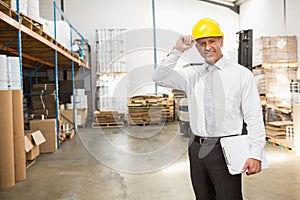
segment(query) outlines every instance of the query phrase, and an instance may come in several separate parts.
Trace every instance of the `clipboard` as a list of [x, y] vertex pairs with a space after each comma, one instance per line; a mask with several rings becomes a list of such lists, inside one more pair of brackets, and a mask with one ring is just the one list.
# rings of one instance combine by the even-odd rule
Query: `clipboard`
[[[240, 174], [245, 163], [248, 158], [249, 158], [250, 154], [250, 148], [249, 139], [248, 135], [239, 135], [241, 136], [224, 137], [220, 139], [220, 144], [221, 142], [222, 149], [226, 163], [227, 166], [230, 173], [230, 174], [234, 175], [236, 174]], [[268, 168], [268, 162], [266, 158], [264, 153], [263, 152], [262, 159], [262, 169], [264, 169]]]

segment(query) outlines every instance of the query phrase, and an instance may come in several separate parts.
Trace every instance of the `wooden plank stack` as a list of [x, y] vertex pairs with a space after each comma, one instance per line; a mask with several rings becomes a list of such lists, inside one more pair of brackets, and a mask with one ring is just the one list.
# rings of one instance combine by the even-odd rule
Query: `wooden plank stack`
[[266, 134], [268, 138], [279, 139], [285, 139], [286, 137], [286, 131], [287, 127], [292, 126], [293, 126], [293, 122], [291, 121], [276, 121], [272, 122], [268, 122], [266, 125]]
[[128, 126], [139, 125], [144, 126], [152, 124], [160, 124], [163, 119], [162, 116], [162, 102], [160, 96], [155, 96], [146, 95], [142, 96], [137, 96], [131, 97], [128, 101], [128, 111], [127, 120]]
[[[261, 37], [255, 40], [254, 47], [254, 61], [253, 59], [254, 66], [253, 73], [255, 77], [258, 88], [259, 93], [262, 97], [262, 103], [266, 111], [270, 110], [275, 110], [279, 117], [283, 120], [287, 120], [291, 113], [291, 101], [290, 82], [297, 77], [297, 70], [298, 66], [297, 59], [297, 40], [296, 36], [270, 36], [266, 37]], [[272, 119], [266, 119], [268, 121]]]
[[120, 112], [115, 110], [98, 110], [94, 112], [95, 120], [96, 118], [96, 123], [93, 123], [92, 126], [94, 128], [106, 128], [119, 127], [123, 127], [124, 125], [124, 116], [125, 116], [124, 112]]

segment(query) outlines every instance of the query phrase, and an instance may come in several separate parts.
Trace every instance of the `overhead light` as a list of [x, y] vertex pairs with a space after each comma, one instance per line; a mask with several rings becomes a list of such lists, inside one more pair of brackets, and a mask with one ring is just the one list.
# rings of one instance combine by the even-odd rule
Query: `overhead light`
[[226, 7], [239, 14], [239, 6], [236, 6], [233, 2], [235, 1], [231, 0], [199, 0], [197, 1], [201, 1], [205, 2], [210, 3], [221, 6]]
[[238, 6], [239, 6], [249, 0], [237, 0], [233, 3]]
[[230, 6], [232, 6], [233, 8], [234, 4], [231, 0], [231, 3], [230, 1], [222, 0], [209, 0], [209, 1], [218, 3]]

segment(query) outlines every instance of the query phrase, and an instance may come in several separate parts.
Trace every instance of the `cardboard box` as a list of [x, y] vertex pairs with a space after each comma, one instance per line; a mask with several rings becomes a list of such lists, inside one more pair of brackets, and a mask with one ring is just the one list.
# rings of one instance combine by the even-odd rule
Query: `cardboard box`
[[12, 92], [12, 90], [0, 90], [0, 128], [1, 132], [0, 137], [0, 189], [11, 187], [15, 185], [15, 177], [14, 154], [14, 144], [13, 125]]
[[37, 120], [31, 120], [30, 123], [30, 130], [40, 130], [45, 138], [46, 140], [46, 142], [40, 145], [40, 153], [51, 153], [56, 152], [57, 148], [57, 138], [56, 119], [51, 119], [39, 120], [35, 119]]
[[[75, 128], [73, 126], [74, 121], [73, 118], [73, 110], [67, 109], [65, 110], [61, 110], [60, 113], [60, 121], [62, 125], [65, 124], [69, 124], [70, 129], [71, 129]], [[87, 109], [76, 109], [75, 111], [76, 119], [76, 123], [77, 127], [80, 126], [85, 127], [86, 122], [87, 118]]]
[[13, 113], [13, 122], [14, 142], [14, 154], [15, 174], [15, 181], [22, 181], [26, 179], [26, 168], [25, 164], [24, 143], [24, 127], [23, 106], [23, 91], [21, 90], [13, 90], [12, 93]]
[[25, 131], [25, 146], [26, 156], [26, 160], [34, 160], [40, 153], [39, 146], [44, 143], [46, 142], [46, 140], [40, 130], [35, 131], [31, 130], [27, 131]]

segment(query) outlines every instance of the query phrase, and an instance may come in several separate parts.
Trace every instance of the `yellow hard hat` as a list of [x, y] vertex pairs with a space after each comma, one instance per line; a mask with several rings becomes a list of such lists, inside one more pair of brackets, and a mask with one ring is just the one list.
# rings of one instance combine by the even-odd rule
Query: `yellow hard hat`
[[215, 21], [209, 18], [204, 18], [200, 20], [194, 25], [192, 32], [192, 34], [195, 40], [197, 39], [211, 37], [223, 37], [224, 35], [220, 28], [219, 24]]

